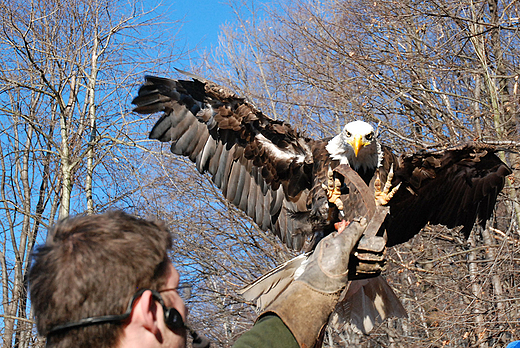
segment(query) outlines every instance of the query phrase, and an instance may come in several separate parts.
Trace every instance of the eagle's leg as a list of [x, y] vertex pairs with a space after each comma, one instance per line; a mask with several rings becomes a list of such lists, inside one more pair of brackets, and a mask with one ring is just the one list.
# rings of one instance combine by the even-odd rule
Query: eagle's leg
[[338, 178], [334, 178], [334, 174], [331, 168], [329, 166], [327, 174], [328, 180], [327, 185], [321, 186], [325, 189], [328, 201], [333, 204], [341, 211], [343, 211], [343, 203], [341, 199], [340, 200], [342, 183]]
[[401, 183], [392, 189], [392, 181], [394, 176], [393, 165], [392, 164], [389, 172], [387, 178], [386, 183], [381, 191], [381, 182], [378, 171], [374, 184], [376, 205], [384, 206], [384, 205], [388, 204], [399, 188]]

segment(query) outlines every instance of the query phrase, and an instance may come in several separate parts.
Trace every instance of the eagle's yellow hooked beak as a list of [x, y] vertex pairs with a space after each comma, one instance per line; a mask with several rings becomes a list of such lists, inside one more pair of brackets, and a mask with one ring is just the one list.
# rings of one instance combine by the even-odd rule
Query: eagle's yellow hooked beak
[[351, 144], [354, 150], [355, 156], [357, 157], [359, 150], [364, 146], [362, 136], [360, 135], [355, 135], [354, 138], [353, 143]]

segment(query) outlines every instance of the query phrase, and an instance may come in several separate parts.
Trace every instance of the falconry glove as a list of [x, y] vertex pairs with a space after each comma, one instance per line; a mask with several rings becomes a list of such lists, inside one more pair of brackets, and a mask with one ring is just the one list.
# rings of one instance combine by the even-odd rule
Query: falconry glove
[[366, 218], [351, 221], [342, 232], [336, 232], [326, 237], [318, 243], [313, 253], [305, 263], [304, 271], [289, 285], [285, 291], [268, 306], [263, 314], [274, 313], [280, 317], [293, 334], [301, 347], [313, 347], [327, 321], [348, 281], [350, 255], [367, 226]]

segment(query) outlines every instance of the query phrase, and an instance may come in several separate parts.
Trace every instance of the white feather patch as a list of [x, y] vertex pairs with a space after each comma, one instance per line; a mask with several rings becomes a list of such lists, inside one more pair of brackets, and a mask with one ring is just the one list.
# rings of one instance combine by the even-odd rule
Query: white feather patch
[[296, 160], [296, 163], [303, 163], [306, 157], [302, 155], [298, 155], [293, 152], [289, 151], [285, 151], [281, 149], [275, 145], [261, 134], [257, 134], [255, 137], [270, 153], [278, 158], [288, 161]]

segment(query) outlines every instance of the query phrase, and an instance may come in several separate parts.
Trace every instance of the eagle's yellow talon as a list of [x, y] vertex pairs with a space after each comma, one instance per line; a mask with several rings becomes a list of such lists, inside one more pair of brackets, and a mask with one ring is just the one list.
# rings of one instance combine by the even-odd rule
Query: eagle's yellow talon
[[343, 210], [343, 203], [340, 198], [341, 194], [341, 182], [338, 178], [334, 178], [333, 172], [330, 166], [327, 173], [328, 180], [327, 185], [322, 184], [322, 187], [325, 189], [328, 201], [333, 204], [337, 206], [339, 210]]
[[374, 182], [375, 194], [376, 205], [380, 205], [382, 206], [388, 204], [400, 187], [401, 183], [400, 183], [395, 187], [391, 190], [393, 177], [394, 177], [393, 163], [388, 174], [387, 179], [382, 191], [381, 189], [381, 181], [378, 172], [376, 178]]
[[337, 197], [333, 203], [337, 206], [337, 208], [341, 211], [342, 211], [344, 207], [343, 205], [343, 201], [342, 201], [339, 196], [338, 199]]

